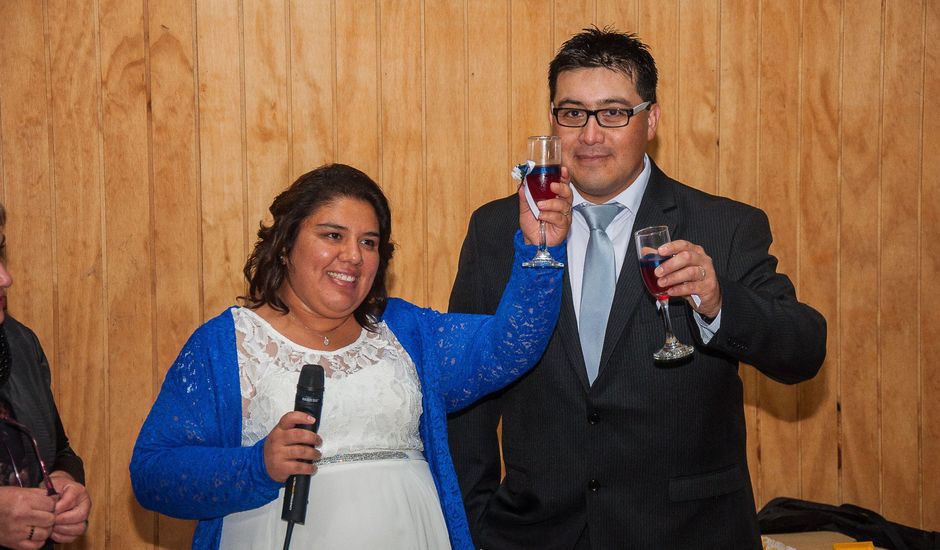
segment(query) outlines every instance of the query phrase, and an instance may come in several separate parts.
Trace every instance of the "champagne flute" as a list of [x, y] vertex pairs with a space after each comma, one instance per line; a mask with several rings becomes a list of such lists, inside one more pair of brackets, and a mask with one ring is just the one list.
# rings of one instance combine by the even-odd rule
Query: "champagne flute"
[[[551, 182], [559, 182], [561, 178], [561, 144], [559, 136], [530, 136], [528, 140], [528, 150], [529, 160], [534, 162], [534, 166], [525, 174], [525, 182], [532, 199], [536, 202], [555, 198], [556, 194], [550, 188]], [[523, 267], [540, 267], [563, 268], [564, 264], [554, 259], [549, 252], [546, 245], [545, 222], [539, 220], [540, 243], [536, 255], [530, 260], [523, 263]]]
[[691, 355], [695, 351], [693, 347], [679, 342], [672, 330], [669, 312], [669, 297], [667, 293], [667, 288], [660, 287], [654, 271], [661, 264], [665, 262], [670, 258], [659, 255], [658, 248], [671, 241], [668, 226], [653, 226], [636, 231], [634, 235], [641, 273], [646, 289], [659, 303], [665, 330], [665, 342], [662, 348], [655, 352], [653, 356], [656, 361], [666, 362], [682, 359]]

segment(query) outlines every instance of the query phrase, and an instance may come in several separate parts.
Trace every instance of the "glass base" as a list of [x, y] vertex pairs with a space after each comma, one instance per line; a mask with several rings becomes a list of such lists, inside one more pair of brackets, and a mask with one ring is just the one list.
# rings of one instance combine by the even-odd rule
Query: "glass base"
[[676, 341], [672, 343], [664, 345], [662, 348], [654, 353], [653, 357], [656, 361], [665, 362], [680, 360], [692, 355], [694, 351], [693, 347]]
[[528, 268], [565, 268], [564, 264], [556, 260], [549, 254], [547, 250], [539, 250], [535, 256], [530, 260], [523, 262], [521, 266]]

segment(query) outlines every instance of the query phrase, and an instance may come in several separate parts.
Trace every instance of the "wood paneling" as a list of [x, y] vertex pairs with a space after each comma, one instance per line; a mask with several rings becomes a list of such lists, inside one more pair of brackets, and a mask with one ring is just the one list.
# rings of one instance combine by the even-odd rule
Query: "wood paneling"
[[[800, 78], [800, 132], [798, 258], [799, 297], [814, 306], [827, 320], [830, 327], [837, 327], [840, 319], [838, 303], [838, 259], [839, 239], [837, 231], [839, 215], [838, 188], [839, 164], [839, 111], [840, 75], [839, 68], [840, 36], [828, 30], [839, 27], [840, 19], [839, 6], [831, 3], [803, 3], [802, 18], [804, 28], [801, 52], [801, 74], [813, 76]], [[799, 403], [801, 423], [800, 442], [800, 490], [806, 499], [825, 502], [838, 502], [839, 496], [838, 437], [837, 395], [839, 370], [838, 331], [829, 329], [827, 346], [827, 361], [814, 379], [800, 386]]]
[[510, 167], [524, 157], [526, 136], [549, 131], [546, 65], [570, 34], [592, 24], [635, 32], [650, 46], [659, 66], [662, 119], [652, 155], [664, 170], [691, 185], [762, 207], [770, 216], [780, 268], [829, 322], [828, 358], [819, 377], [796, 387], [781, 386], [742, 365], [752, 479], [759, 505], [779, 495], [865, 506], [906, 524], [940, 530], [938, 367], [940, 316], [931, 305], [940, 281], [940, 138], [940, 2], [837, 1], [469, 0], [169, 0], [158, 2], [11, 0], [0, 4], [0, 194], [9, 211], [10, 312], [36, 330], [52, 363], [55, 393], [73, 443], [85, 459], [94, 508], [89, 535], [76, 548], [177, 548], [187, 546], [194, 524], [148, 513], [135, 503], [126, 474], [131, 447], [165, 373], [189, 333], [244, 292], [242, 267], [273, 196], [299, 175], [324, 162], [346, 162], [375, 177], [391, 199], [398, 251], [392, 266], [391, 293], [443, 309], [469, 216], [477, 206], [513, 191]]

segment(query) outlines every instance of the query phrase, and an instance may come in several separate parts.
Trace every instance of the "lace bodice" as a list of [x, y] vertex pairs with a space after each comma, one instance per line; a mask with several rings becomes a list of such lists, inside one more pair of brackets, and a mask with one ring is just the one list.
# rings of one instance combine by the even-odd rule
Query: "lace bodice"
[[363, 330], [355, 342], [336, 351], [320, 351], [301, 346], [287, 339], [253, 311], [237, 307], [233, 312], [235, 328], [242, 403], [242, 446], [250, 446], [267, 436], [283, 414], [293, 409], [298, 377], [303, 364], [316, 364], [324, 367], [325, 381], [323, 407], [319, 432], [324, 442], [320, 449], [324, 458], [334, 455], [375, 450], [424, 450], [418, 431], [422, 411], [421, 390], [414, 364], [395, 336], [383, 321], [375, 333]]

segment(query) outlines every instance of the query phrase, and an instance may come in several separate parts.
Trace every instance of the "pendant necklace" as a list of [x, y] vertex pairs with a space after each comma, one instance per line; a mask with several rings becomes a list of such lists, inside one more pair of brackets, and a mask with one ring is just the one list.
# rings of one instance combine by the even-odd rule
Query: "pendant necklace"
[[[321, 338], [324, 346], [330, 346], [331, 341], [328, 336], [312, 329], [302, 321], [295, 315], [294, 315], [293, 311], [289, 311], [288, 314], [292, 319], [298, 323], [303, 327], [309, 332]], [[342, 324], [327, 332], [332, 332], [340, 328]]]

